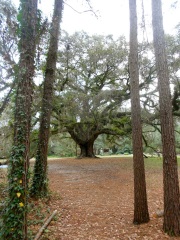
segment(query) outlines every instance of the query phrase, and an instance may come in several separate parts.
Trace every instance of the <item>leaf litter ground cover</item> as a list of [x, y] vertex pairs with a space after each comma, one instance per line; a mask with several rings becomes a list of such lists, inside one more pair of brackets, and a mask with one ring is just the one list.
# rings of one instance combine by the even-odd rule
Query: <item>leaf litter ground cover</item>
[[48, 229], [49, 232], [45, 233], [41, 239], [62, 240], [103, 240], [144, 239], [148, 240], [161, 239], [178, 239], [170, 237], [163, 233], [162, 228], [163, 218], [154, 218], [154, 213], [163, 209], [162, 161], [158, 158], [154, 160], [145, 159], [146, 165], [147, 192], [148, 196], [149, 211], [151, 219], [149, 223], [137, 226], [132, 224], [133, 216], [133, 167], [132, 158], [118, 158], [108, 157], [110, 158], [84, 159], [59, 159], [49, 161], [49, 170], [50, 188], [53, 194], [50, 203], [52, 210], [57, 209], [58, 213], [56, 221], [52, 221]]
[[147, 192], [148, 197], [149, 211], [151, 219], [149, 223], [140, 225], [133, 225], [133, 167], [132, 158], [125, 158], [113, 157], [92, 159], [78, 159], [70, 158], [49, 160], [49, 183], [52, 196], [48, 199], [30, 202], [31, 210], [29, 216], [30, 230], [31, 228], [30, 240], [36, 234], [43, 223], [56, 208], [58, 213], [40, 238], [42, 240], [125, 240], [134, 240], [138, 239], [142, 240], [167, 239], [180, 239], [180, 238], [170, 237], [162, 231], [163, 218], [155, 218], [154, 214], [158, 211], [163, 209], [162, 161], [158, 158], [151, 160], [145, 158], [146, 170]]

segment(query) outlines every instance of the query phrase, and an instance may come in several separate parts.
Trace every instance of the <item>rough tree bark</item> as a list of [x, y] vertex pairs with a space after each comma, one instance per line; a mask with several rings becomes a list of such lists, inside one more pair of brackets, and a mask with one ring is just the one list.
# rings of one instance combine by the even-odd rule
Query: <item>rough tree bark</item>
[[97, 138], [99, 134], [97, 132], [95, 133], [90, 132], [92, 131], [88, 131], [88, 134], [83, 135], [79, 128], [79, 127], [76, 128], [72, 130], [68, 129], [68, 131], [72, 138], [80, 148], [81, 151], [79, 156], [77, 157], [79, 158], [83, 158], [87, 157], [94, 158], [96, 157], [94, 153], [94, 148], [93, 150], [94, 143]]
[[162, 7], [161, 0], [152, 0], [152, 16], [153, 32], [154, 44], [156, 63], [158, 78], [159, 99], [160, 109], [160, 115], [162, 135], [163, 155], [163, 172], [164, 194], [164, 219], [163, 228], [169, 235], [173, 235], [180, 236], [180, 208], [179, 189], [179, 185], [177, 164], [177, 160], [175, 148], [175, 143], [174, 130], [172, 108], [170, 89], [169, 76], [167, 61], [167, 57], [165, 47], [165, 42], [163, 26]]
[[89, 158], [95, 157], [94, 151], [93, 149], [94, 141], [90, 141], [88, 142], [79, 144], [79, 146], [81, 150], [80, 157], [91, 157]]
[[58, 43], [60, 27], [60, 23], [62, 18], [63, 0], [55, 0], [54, 8], [54, 12], [52, 20], [50, 36], [50, 42], [47, 56], [44, 86], [42, 105], [42, 111], [41, 115], [39, 135], [37, 152], [36, 157], [33, 180], [30, 193], [31, 197], [37, 198], [45, 196], [48, 194], [48, 189], [47, 166], [47, 161], [48, 143], [49, 137], [50, 121], [52, 110], [53, 88], [55, 77], [56, 63], [57, 61]]
[[3, 221], [4, 225], [3, 230], [3, 239], [20, 239], [27, 240], [27, 202], [28, 180], [29, 154], [29, 145], [31, 117], [31, 111], [33, 88], [34, 63], [36, 44], [37, 6], [37, 0], [23, 0], [20, 4], [20, 12], [21, 16], [20, 25], [20, 39], [19, 46], [20, 56], [17, 80], [17, 86], [16, 99], [15, 112], [14, 135], [14, 141], [11, 156], [9, 162], [9, 173], [8, 177], [9, 183], [9, 196]]
[[141, 113], [140, 103], [139, 88], [139, 77], [138, 56], [138, 52], [137, 29], [137, 21], [136, 4], [136, 0], [129, 0], [130, 18], [130, 52], [129, 59], [130, 75], [131, 97], [131, 105], [132, 127], [133, 153], [134, 173], [134, 221], [133, 219], [134, 224], [138, 224], [145, 223], [149, 221], [149, 217], [147, 201], [146, 185], [145, 176], [145, 172], [143, 154], [142, 136]]

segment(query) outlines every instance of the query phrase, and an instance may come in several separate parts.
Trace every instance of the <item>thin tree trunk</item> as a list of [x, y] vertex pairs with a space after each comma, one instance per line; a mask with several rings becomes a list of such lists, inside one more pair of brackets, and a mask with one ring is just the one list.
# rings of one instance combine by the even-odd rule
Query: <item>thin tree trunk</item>
[[48, 194], [48, 189], [47, 166], [47, 157], [48, 147], [49, 135], [50, 121], [52, 110], [53, 88], [55, 77], [56, 64], [57, 60], [58, 44], [60, 25], [61, 20], [62, 16], [63, 4], [63, 0], [55, 0], [54, 8], [54, 12], [52, 20], [50, 36], [50, 42], [47, 59], [45, 75], [44, 86], [41, 118], [40, 125], [38, 145], [35, 164], [34, 171], [33, 181], [30, 193], [31, 197], [37, 198], [45, 196]]
[[9, 183], [9, 197], [3, 221], [4, 225], [3, 230], [3, 239], [20, 239], [27, 240], [27, 203], [28, 181], [29, 153], [30, 123], [31, 125], [31, 111], [33, 88], [34, 63], [36, 44], [36, 34], [37, 4], [37, 0], [25, 0], [21, 1], [20, 10], [22, 17], [20, 21], [20, 37], [19, 48], [20, 52], [19, 71], [17, 78], [18, 85], [17, 87], [15, 113], [14, 140], [11, 156], [9, 162], [9, 173], [8, 177]]
[[142, 136], [141, 113], [140, 103], [139, 88], [139, 77], [138, 56], [138, 52], [137, 29], [137, 21], [136, 4], [136, 0], [129, 0], [130, 16], [130, 50], [129, 63], [130, 69], [131, 91], [131, 101], [132, 123], [132, 134], [133, 146], [134, 180], [134, 218], [133, 223], [138, 224], [145, 223], [149, 221], [149, 217], [147, 201], [146, 185], [145, 176], [145, 172], [143, 154]]
[[179, 185], [177, 164], [177, 160], [175, 148], [175, 143], [174, 130], [172, 108], [170, 89], [169, 76], [167, 61], [167, 57], [165, 49], [165, 42], [163, 26], [162, 7], [161, 0], [152, 0], [152, 13], [153, 33], [156, 63], [158, 78], [159, 97], [160, 111], [160, 115], [162, 135], [163, 155], [163, 172], [164, 194], [164, 219], [163, 228], [169, 235], [173, 235], [180, 236], [180, 214]]

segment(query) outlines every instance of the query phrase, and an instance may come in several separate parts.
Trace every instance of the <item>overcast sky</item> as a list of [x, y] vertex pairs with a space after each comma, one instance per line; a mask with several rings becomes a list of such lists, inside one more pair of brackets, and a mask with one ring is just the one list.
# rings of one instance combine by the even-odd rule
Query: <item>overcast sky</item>
[[[128, 39], [129, 35], [129, 11], [128, 0], [90, 0], [92, 6], [94, 11], [98, 17], [96, 17], [92, 12], [76, 13], [90, 10], [85, 0], [65, 0], [63, 19], [61, 27], [63, 29], [70, 33], [83, 30], [91, 34], [93, 33], [102, 34], [112, 34], [116, 36], [125, 35]], [[170, 0], [162, 0], [163, 6], [164, 28], [166, 33], [173, 33], [175, 27], [180, 21], [180, 1]], [[152, 38], [151, 27], [151, 0], [137, 0], [138, 6], [138, 18], [140, 22], [143, 16], [142, 11], [142, 2], [144, 2], [144, 12], [145, 20], [147, 31], [148, 38], [151, 39]], [[51, 16], [53, 9], [53, 4], [54, 0], [39, 0], [39, 6], [43, 11], [45, 15]], [[176, 8], [171, 7], [172, 2], [177, 2]], [[17, 0], [12, 0], [18, 7], [19, 1]], [[140, 29], [139, 32], [140, 35]]]

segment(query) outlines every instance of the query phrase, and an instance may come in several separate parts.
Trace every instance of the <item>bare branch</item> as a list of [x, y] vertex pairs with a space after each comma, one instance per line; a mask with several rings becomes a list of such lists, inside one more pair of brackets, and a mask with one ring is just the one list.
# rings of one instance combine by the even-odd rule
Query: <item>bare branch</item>
[[13, 89], [14, 89], [15, 84], [15, 80], [12, 84], [11, 88], [3, 101], [2, 106], [0, 108], [0, 116], [6, 107], [9, 101], [10, 97], [11, 94]]
[[81, 12], [77, 10], [67, 3], [64, 2], [64, 4], [66, 4], [68, 6], [74, 11], [79, 14], [82, 14], [88, 12], [92, 12], [98, 20], [98, 16], [92, 8], [92, 7], [88, 1], [87, 2], [90, 8], [89, 10], [85, 10]]

